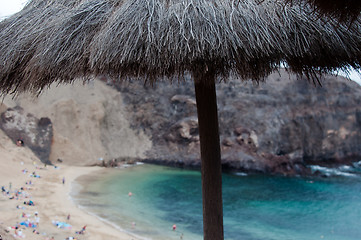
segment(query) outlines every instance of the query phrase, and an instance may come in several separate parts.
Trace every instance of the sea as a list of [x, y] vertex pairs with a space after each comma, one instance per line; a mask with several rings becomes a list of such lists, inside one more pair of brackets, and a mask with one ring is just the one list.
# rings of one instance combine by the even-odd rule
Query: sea
[[[361, 161], [351, 166], [343, 166], [336, 168], [329, 168], [317, 166], [310, 166], [313, 171], [322, 172], [321, 176], [315, 177], [288, 177], [257, 174], [248, 174], [240, 172], [223, 174], [223, 193], [224, 235], [226, 240], [314, 240], [318, 239], [337, 240], [361, 240]], [[120, 169], [106, 169], [94, 175], [80, 177], [73, 186], [72, 197], [77, 205], [98, 218], [112, 225], [113, 227], [142, 239], [167, 240], [202, 240], [202, 218], [201, 175], [199, 171], [146, 164], [138, 164]], [[172, 230], [175, 224], [177, 229]]]

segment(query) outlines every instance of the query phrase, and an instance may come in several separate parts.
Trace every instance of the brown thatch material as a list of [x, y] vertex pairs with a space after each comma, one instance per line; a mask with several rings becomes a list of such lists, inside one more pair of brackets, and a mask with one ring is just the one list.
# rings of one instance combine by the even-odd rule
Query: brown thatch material
[[311, 5], [316, 11], [322, 15], [325, 15], [336, 19], [342, 22], [352, 22], [360, 16], [361, 12], [361, 0], [285, 0], [288, 2], [294, 3], [296, 2], [307, 3]]
[[294, 5], [285, 6], [276, 0], [267, 0], [260, 2], [253, 0], [240, 1], [236, 0], [128, 0], [120, 1], [110, 0], [76, 1], [54, 0], [33, 0], [21, 12], [0, 23], [0, 88], [3, 92], [29, 90], [38, 90], [54, 81], [70, 81], [78, 77], [105, 74], [118, 78], [126, 76], [135, 76], [152, 80], [165, 76], [171, 78], [185, 72], [204, 71], [210, 68], [219, 75], [226, 76], [230, 73], [234, 73], [244, 79], [262, 79], [284, 62], [288, 65], [290, 70], [302, 74], [312, 74], [316, 71], [329, 72], [350, 66], [360, 69], [361, 29], [358, 21], [350, 27], [342, 25], [334, 26], [335, 22], [312, 17], [311, 10]]
[[33, 0], [24, 10], [0, 23], [0, 89], [1, 93], [17, 92], [27, 90], [39, 91], [52, 82], [70, 82], [75, 78], [103, 74], [107, 74], [120, 79], [126, 76], [135, 76], [153, 81], [160, 77], [176, 78], [186, 72], [192, 72], [195, 83], [201, 152], [204, 235], [205, 240], [223, 240], [223, 230], [221, 164], [215, 84], [216, 76], [227, 76], [233, 73], [244, 79], [262, 79], [277, 68], [282, 63], [286, 63], [292, 72], [311, 75], [317, 72], [329, 72], [351, 66], [360, 70], [361, 56], [361, 35], [360, 22], [356, 22], [351, 27], [340, 25], [335, 29], [333, 20], [316, 19], [306, 7], [284, 5], [277, 0], [228, 0], [37, 0]]
[[44, 41], [45, 34], [52, 28], [50, 22], [61, 17], [64, 11], [63, 5], [53, 4], [54, 5], [47, 4], [42, 1], [33, 1], [23, 9], [21, 13], [16, 14], [10, 18], [3, 20], [0, 24], [0, 39], [2, 46], [0, 47], [1, 51], [0, 58], [0, 87], [4, 92], [8, 92], [17, 89], [21, 86], [27, 86], [31, 80], [23, 76], [28, 63], [34, 56], [34, 54], [40, 42]]

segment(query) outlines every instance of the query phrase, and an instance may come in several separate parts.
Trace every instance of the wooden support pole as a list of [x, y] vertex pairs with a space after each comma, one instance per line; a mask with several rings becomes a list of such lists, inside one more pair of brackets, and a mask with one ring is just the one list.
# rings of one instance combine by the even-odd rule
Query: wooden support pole
[[201, 154], [202, 189], [203, 207], [203, 224], [204, 240], [224, 240], [223, 225], [222, 185], [222, 172], [219, 133], [217, 106], [215, 83], [215, 74], [210, 74], [198, 75], [194, 74], [195, 89], [197, 106]]

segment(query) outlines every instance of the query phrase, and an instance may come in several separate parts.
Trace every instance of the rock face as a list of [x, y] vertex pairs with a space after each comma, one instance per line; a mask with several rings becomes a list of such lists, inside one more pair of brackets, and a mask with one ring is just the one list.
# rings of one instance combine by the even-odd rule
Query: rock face
[[27, 113], [20, 107], [16, 107], [14, 108], [10, 108], [1, 114], [0, 128], [16, 143], [18, 140], [22, 143], [18, 145], [24, 145], [30, 148], [41, 161], [46, 164], [51, 164], [49, 158], [51, 147], [53, 134], [52, 121], [48, 118], [44, 118], [38, 119], [31, 114]]
[[[361, 160], [361, 88], [358, 84], [345, 79], [328, 76], [321, 79], [322, 87], [291, 75], [283, 70], [268, 77], [265, 82], [256, 83], [231, 80], [217, 84], [217, 88], [222, 161], [224, 169], [289, 175], [302, 174], [310, 174], [308, 164], [343, 164]], [[79, 165], [92, 164], [102, 158], [106, 161], [113, 159], [141, 159], [148, 162], [187, 167], [200, 167], [198, 124], [193, 82], [186, 75], [184, 81], [171, 84], [167, 81], [159, 81], [151, 86], [137, 80], [131, 80], [111, 86], [111, 81], [101, 81], [97, 80], [86, 85], [78, 84], [56, 87], [52, 87], [32, 103], [25, 97], [19, 97], [16, 103], [6, 103], [9, 107], [19, 105], [38, 118], [45, 116], [51, 120], [54, 131], [51, 148], [50, 160], [63, 159], [65, 163]], [[39, 129], [38, 121], [19, 113], [22, 111], [13, 109], [2, 115], [2, 128], [17, 139], [19, 132], [24, 132], [26, 128]], [[50, 121], [44, 121], [44, 128], [51, 126]], [[31, 139], [40, 139], [34, 132]], [[5, 130], [12, 124], [12, 131]], [[18, 126], [25, 126], [20, 130], [15, 130]], [[25, 144], [32, 141], [24, 139]]]
[[[267, 78], [265, 83], [256, 84], [230, 80], [217, 86], [220, 131], [221, 137], [222, 163], [225, 168], [259, 172], [278, 173], [289, 175], [308, 173], [307, 164], [338, 164], [361, 160], [361, 88], [358, 84], [345, 79], [328, 76], [321, 79], [322, 86], [311, 83], [305, 79], [296, 80], [296, 77], [282, 71]], [[191, 79], [180, 83], [158, 82], [152, 87], [135, 82], [115, 86], [121, 92], [129, 115], [129, 121], [133, 129], [142, 129], [152, 138], [153, 148], [147, 152], [147, 161], [180, 166], [200, 166], [199, 141], [194, 89]]]

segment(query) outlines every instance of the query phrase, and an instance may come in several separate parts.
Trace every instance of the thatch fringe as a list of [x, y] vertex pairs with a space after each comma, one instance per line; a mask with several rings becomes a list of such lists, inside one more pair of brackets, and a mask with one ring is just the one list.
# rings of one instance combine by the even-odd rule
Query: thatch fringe
[[44, 41], [45, 35], [53, 26], [49, 23], [55, 19], [59, 19], [63, 14], [64, 9], [63, 9], [62, 5], [49, 5], [39, 4], [44, 6], [40, 9], [36, 3], [41, 1], [35, 1], [31, 3], [36, 7], [31, 7], [31, 5], [26, 6], [22, 12], [14, 15], [12, 18], [6, 19], [0, 23], [0, 40], [2, 45], [0, 47], [0, 80], [0, 88], [5, 92], [25, 90], [19, 88], [22, 86], [26, 86], [31, 83], [31, 79], [27, 78], [24, 73], [28, 63], [34, 56], [36, 49], [41, 42]]
[[296, 5], [286, 6], [276, 0], [266, 0], [261, 3], [254, 0], [126, 0], [122, 1], [110, 0], [72, 1], [37, 0], [32, 2], [21, 12], [0, 23], [0, 89], [4, 92], [30, 90], [40, 90], [54, 81], [67, 82], [79, 77], [107, 74], [116, 79], [132, 76], [153, 81], [160, 77], [176, 78], [186, 72], [199, 72], [214, 71], [217, 75], [226, 77], [231, 73], [245, 79], [262, 79], [279, 67], [280, 63], [286, 63], [295, 73], [312, 75], [316, 72], [331, 72], [337, 69], [352, 67], [360, 70], [361, 56], [361, 31], [358, 19], [351, 27], [341, 24], [335, 29], [335, 21], [312, 17], [310, 9]]
[[41, 84], [45, 82], [50, 84], [54, 78], [60, 81], [68, 81], [77, 78], [87, 76], [92, 74], [88, 64], [90, 52], [89, 45], [94, 36], [99, 30], [100, 26], [106, 21], [106, 17], [110, 14], [111, 6], [105, 2], [93, 1], [82, 4], [75, 8], [68, 9], [61, 21], [60, 25], [53, 26], [47, 33], [43, 41], [39, 43], [35, 52], [24, 71], [25, 76], [29, 79], [36, 79]]

